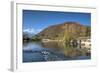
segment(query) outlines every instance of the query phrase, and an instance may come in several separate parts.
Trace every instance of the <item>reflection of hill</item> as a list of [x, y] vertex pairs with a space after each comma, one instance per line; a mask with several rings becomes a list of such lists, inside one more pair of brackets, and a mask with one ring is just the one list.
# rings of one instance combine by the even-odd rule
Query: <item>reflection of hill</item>
[[60, 42], [44, 42], [43, 41], [42, 46], [49, 49], [53, 49], [55, 51], [60, 51], [64, 53], [64, 55], [69, 57], [73, 58], [84, 55], [85, 57], [87, 55], [88, 56], [91, 54], [89, 53], [88, 53], [86, 49], [81, 49], [78, 47], [68, 46], [64, 44], [63, 44]]
[[42, 42], [42, 46], [46, 48], [53, 48], [53, 49], [57, 48], [57, 50], [63, 48], [63, 44], [58, 42]]
[[55, 25], [53, 25], [45, 29], [38, 34], [39, 37], [45, 39], [53, 39], [57, 38], [55, 39], [62, 37], [66, 34], [70, 34], [72, 36], [77, 37], [90, 36], [90, 32], [91, 32], [90, 26], [86, 26], [79, 24], [81, 23], [73, 22], [66, 22], [61, 24]]

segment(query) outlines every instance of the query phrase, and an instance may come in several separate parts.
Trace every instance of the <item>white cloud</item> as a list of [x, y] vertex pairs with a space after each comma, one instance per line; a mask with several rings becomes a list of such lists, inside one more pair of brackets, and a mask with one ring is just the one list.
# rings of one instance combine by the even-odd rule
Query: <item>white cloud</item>
[[40, 32], [41, 30], [42, 29], [38, 29], [29, 28], [25, 29], [24, 28], [23, 32], [27, 32], [32, 34], [36, 34]]

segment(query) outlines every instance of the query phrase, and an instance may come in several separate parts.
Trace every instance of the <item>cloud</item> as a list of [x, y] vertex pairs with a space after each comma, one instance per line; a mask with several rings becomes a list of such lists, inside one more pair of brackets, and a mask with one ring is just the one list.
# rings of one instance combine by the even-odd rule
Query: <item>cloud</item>
[[36, 34], [40, 32], [41, 30], [42, 29], [38, 29], [29, 28], [25, 29], [24, 28], [23, 32], [31, 33], [32, 34]]

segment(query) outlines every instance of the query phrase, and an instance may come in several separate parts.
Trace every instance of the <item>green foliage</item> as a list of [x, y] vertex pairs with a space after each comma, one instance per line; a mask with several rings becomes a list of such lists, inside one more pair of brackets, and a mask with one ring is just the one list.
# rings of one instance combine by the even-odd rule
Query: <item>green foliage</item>
[[91, 27], [87, 26], [86, 29], [86, 36], [91, 36]]
[[74, 37], [69, 33], [65, 33], [63, 38], [64, 44], [68, 45], [73, 38], [74, 40]]
[[41, 40], [38, 36], [34, 36], [33, 38], [32, 36], [32, 41], [41, 41]]

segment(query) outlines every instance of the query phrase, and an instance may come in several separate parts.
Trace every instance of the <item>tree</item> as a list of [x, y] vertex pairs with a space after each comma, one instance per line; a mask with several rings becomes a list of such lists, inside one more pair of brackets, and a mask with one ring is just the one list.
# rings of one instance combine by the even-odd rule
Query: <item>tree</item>
[[71, 35], [71, 34], [67, 32], [68, 33], [65, 33], [63, 38], [64, 44], [69, 45], [70, 41], [75, 38]]
[[91, 34], [91, 27], [87, 26], [86, 32], [86, 36], [90, 36]]

